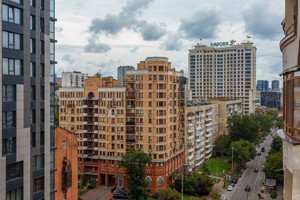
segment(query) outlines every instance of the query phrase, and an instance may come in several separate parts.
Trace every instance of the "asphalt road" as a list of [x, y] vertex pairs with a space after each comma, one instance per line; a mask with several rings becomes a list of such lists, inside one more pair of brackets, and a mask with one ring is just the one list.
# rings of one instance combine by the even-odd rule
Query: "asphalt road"
[[[247, 167], [236, 185], [232, 191], [226, 191], [225, 193], [228, 197], [229, 200], [253, 200], [258, 199], [257, 194], [260, 193], [261, 188], [263, 183], [265, 179], [265, 175], [263, 171], [262, 172], [262, 167], [266, 159], [267, 153], [272, 143], [273, 138], [272, 137], [270, 133], [266, 138], [264, 142], [261, 143], [260, 147], [265, 147], [266, 151], [266, 152], [262, 153], [261, 156], [256, 156], [253, 160], [248, 163], [247, 162]], [[244, 188], [248, 185], [251, 187], [251, 191], [247, 193]], [[259, 172], [254, 172], [254, 170], [256, 166], [258, 166]], [[258, 148], [257, 151], [260, 151], [260, 148]]]

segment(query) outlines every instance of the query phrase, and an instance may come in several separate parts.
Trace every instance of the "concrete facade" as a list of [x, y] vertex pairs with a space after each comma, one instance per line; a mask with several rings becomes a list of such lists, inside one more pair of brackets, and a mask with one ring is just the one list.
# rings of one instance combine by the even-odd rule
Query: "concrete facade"
[[[77, 136], [76, 134], [66, 130], [59, 127], [55, 129], [55, 144], [56, 148], [55, 153], [55, 169], [56, 167], [55, 176], [55, 188], [56, 190], [55, 195], [55, 199], [76, 200], [78, 199], [78, 151]], [[64, 174], [65, 180], [62, 180], [62, 173], [66, 173]], [[70, 178], [71, 175], [71, 184], [65, 182], [69, 182]], [[71, 173], [65, 168], [69, 169], [70, 165]]]
[[233, 115], [235, 114], [239, 114], [238, 115], [243, 113], [243, 101], [240, 99], [219, 98], [214, 98], [216, 99], [209, 99], [211, 103], [214, 103], [218, 105], [218, 136], [229, 133], [227, 131], [227, 119]]
[[[51, 103], [54, 101], [55, 63], [55, 0], [34, 1], [16, 1], [1, 1], [2, 9], [1, 31], [2, 35], [1, 39], [1, 63], [0, 94], [2, 99], [0, 108], [1, 112], [0, 117], [2, 121], [0, 139], [0, 158], [0, 168], [2, 175], [0, 179], [0, 195], [1, 199], [30, 199], [34, 200], [43, 199], [49, 200], [54, 198], [54, 173], [50, 166], [54, 154], [53, 152], [54, 144], [53, 139], [54, 133], [53, 128], [54, 108]], [[13, 18], [11, 15], [13, 10]]]
[[283, 64], [283, 71], [281, 75], [283, 76], [283, 130], [278, 132], [283, 139], [283, 158], [284, 180], [284, 200], [296, 200], [300, 198], [300, 146], [300, 94], [300, 78], [299, 74], [300, 70], [300, 17], [299, 13], [300, 3], [298, 0], [285, 0], [285, 17], [282, 23], [283, 33], [284, 31], [284, 37], [280, 42], [280, 48], [282, 52]]
[[209, 46], [202, 44], [195, 45], [194, 48], [189, 50], [189, 88], [191, 96], [191, 100], [197, 100], [201, 101], [210, 98], [216, 98], [225, 97], [243, 99], [243, 113], [246, 114], [254, 113], [255, 109], [256, 73], [256, 48], [251, 41], [247, 39], [240, 44], [236, 44], [232, 43], [222, 47]]
[[61, 85], [63, 87], [78, 87], [76, 88], [84, 87], [85, 80], [88, 78], [88, 74], [87, 73], [83, 73], [76, 71], [72, 71], [74, 72], [62, 72]]
[[210, 158], [212, 154], [213, 144], [214, 141], [217, 136], [218, 130], [218, 105], [204, 102], [187, 102], [185, 124], [186, 124], [185, 151], [185, 163], [189, 172], [195, 171], [204, 161]]
[[132, 66], [119, 66], [117, 72], [118, 82], [120, 86], [125, 86], [126, 80], [126, 71], [128, 70], [132, 70], [136, 69]]

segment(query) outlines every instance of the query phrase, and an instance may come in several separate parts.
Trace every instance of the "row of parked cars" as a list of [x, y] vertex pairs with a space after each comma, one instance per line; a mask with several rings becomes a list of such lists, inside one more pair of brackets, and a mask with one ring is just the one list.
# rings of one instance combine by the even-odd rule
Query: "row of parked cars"
[[232, 191], [234, 187], [238, 182], [240, 177], [241, 177], [243, 172], [244, 172], [244, 169], [241, 169], [238, 174], [238, 175], [234, 177], [230, 184], [227, 188], [228, 191]]

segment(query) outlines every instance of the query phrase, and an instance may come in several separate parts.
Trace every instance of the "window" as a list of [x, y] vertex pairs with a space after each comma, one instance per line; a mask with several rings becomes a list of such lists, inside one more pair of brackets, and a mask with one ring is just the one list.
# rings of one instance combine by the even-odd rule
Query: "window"
[[7, 129], [12, 128], [16, 126], [16, 119], [15, 112], [2, 112], [2, 125], [3, 129]]
[[6, 180], [8, 181], [16, 178], [23, 177], [23, 162], [19, 162], [11, 164], [10, 164], [6, 166]]
[[44, 10], [44, 0], [40, 0], [40, 9], [43, 10]]
[[30, 30], [35, 30], [35, 16], [34, 15], [30, 15]]
[[40, 32], [42, 32], [43, 34], [44, 30], [44, 18], [40, 18]]
[[9, 154], [16, 153], [16, 139], [15, 137], [11, 137], [9, 138], [4, 138], [2, 142], [2, 154], [4, 155]]
[[32, 161], [32, 167], [33, 171], [40, 169], [43, 169], [44, 167], [44, 154], [40, 154], [38, 155], [34, 155]]
[[45, 120], [45, 116], [44, 112], [45, 114], [44, 109], [41, 109], [40, 112], [40, 116], [41, 122], [44, 122]]
[[41, 131], [40, 134], [40, 144], [43, 145], [45, 144], [45, 142], [44, 139], [45, 141], [44, 135], [44, 131]]
[[30, 0], [30, 6], [35, 7], [36, 3], [36, 0]]
[[21, 15], [22, 17], [21, 10], [17, 8], [16, 8], [3, 4], [2, 7], [2, 20], [4, 21], [11, 22], [9, 23], [21, 24]]
[[3, 31], [2, 32], [2, 47], [4, 48], [8, 48], [12, 49], [21, 50], [21, 43], [22, 43], [21, 39], [21, 35], [19, 34]]
[[22, 75], [23, 73], [23, 65], [21, 60], [17, 59], [13, 59], [3, 58], [3, 67], [2, 71], [3, 75]]
[[40, 97], [41, 101], [44, 101], [44, 95], [45, 97], [44, 91], [45, 93], [44, 86], [41, 86], [40, 93]]
[[44, 190], [44, 177], [39, 178], [35, 179], [34, 178], [33, 185], [33, 192], [37, 192], [43, 190]]
[[40, 41], [40, 54], [43, 55], [44, 55], [45, 52], [43, 51], [45, 50], [44, 45], [44, 41]]
[[40, 77], [43, 78], [44, 78], [45, 75], [44, 64], [41, 63], [40, 66]]
[[31, 147], [35, 147], [36, 145], [36, 134], [37, 133], [33, 132], [31, 134]]
[[151, 185], [152, 180], [151, 177], [147, 176], [149, 177], [145, 177], [147, 178], [145, 179], [148, 185], [148, 186], [152, 186]]
[[16, 86], [14, 85], [2, 85], [2, 98], [3, 102], [11, 102], [16, 100]]
[[30, 53], [35, 53], [35, 39], [30, 39]]
[[20, 0], [8, 0], [15, 3], [21, 4], [23, 2]]
[[31, 62], [30, 65], [30, 77], [35, 77], [36, 75], [36, 67], [34, 62]]
[[35, 86], [31, 86], [31, 100], [35, 100], [36, 99], [36, 95]]
[[163, 183], [163, 178], [161, 177], [160, 176], [157, 180], [158, 187], [159, 185], [160, 187]]
[[19, 188], [6, 192], [6, 200], [23, 200], [23, 188]]
[[36, 114], [35, 109], [32, 109], [31, 112], [31, 124], [35, 124], [36, 122]]

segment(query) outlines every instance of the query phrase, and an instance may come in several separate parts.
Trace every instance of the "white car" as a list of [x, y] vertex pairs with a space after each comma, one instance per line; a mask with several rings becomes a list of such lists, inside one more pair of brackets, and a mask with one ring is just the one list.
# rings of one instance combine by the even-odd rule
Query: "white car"
[[227, 188], [228, 191], [232, 191], [233, 190], [233, 186], [231, 185], [230, 184]]
[[220, 200], [227, 200], [228, 196], [227, 198], [227, 195], [223, 195], [225, 194], [221, 195]]

